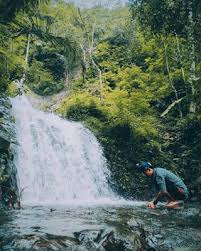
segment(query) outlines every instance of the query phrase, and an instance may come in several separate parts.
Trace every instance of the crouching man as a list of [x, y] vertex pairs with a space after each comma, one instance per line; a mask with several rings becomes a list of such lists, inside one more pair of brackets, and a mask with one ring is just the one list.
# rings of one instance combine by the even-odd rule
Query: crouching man
[[167, 201], [166, 207], [169, 208], [179, 208], [181, 204], [188, 199], [189, 195], [189, 193], [188, 189], [184, 183], [181, 178], [166, 169], [157, 167], [155, 168], [152, 167], [151, 163], [144, 161], [136, 165], [137, 169], [138, 170], [144, 173], [147, 177], [151, 177], [155, 188], [157, 192], [157, 194], [156, 198], [152, 201], [148, 203], [148, 207], [154, 209], [155, 209], [157, 204], [161, 199], [165, 198]]

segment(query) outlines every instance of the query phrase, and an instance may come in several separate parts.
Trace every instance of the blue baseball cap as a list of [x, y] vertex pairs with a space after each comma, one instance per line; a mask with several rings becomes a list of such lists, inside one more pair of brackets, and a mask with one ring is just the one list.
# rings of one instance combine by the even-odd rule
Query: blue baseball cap
[[151, 167], [152, 166], [150, 162], [144, 161], [140, 161], [140, 162], [136, 164], [136, 167], [138, 171], [143, 172], [147, 169]]

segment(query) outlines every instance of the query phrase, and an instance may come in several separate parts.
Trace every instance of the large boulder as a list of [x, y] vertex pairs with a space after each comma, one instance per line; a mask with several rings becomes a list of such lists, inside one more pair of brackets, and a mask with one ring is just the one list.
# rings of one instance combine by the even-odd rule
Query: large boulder
[[200, 176], [192, 183], [192, 187], [191, 191], [192, 195], [191, 200], [194, 201], [200, 201], [201, 197], [201, 176]]
[[10, 102], [8, 98], [1, 96], [0, 97], [0, 152], [7, 152], [9, 149], [11, 143], [15, 142], [15, 133], [14, 120], [11, 114], [11, 109], [12, 107]]
[[5, 135], [4, 129], [0, 124], [0, 152], [8, 151], [10, 145], [10, 141], [6, 134]]
[[15, 130], [15, 126], [14, 119], [12, 115], [12, 109], [11, 111], [12, 106], [10, 101], [10, 99], [2, 95], [0, 97], [0, 178], [1, 204], [6, 205], [10, 207], [13, 207], [18, 197], [16, 177], [16, 169], [13, 163], [13, 150], [15, 147], [16, 141]]
[[75, 232], [74, 235], [83, 247], [90, 251], [132, 251], [134, 250], [132, 246], [125, 239], [117, 237], [113, 229], [103, 229], [95, 230], [87, 229], [79, 232]]
[[129, 236], [127, 234], [127, 237], [123, 236], [118, 233], [113, 229], [107, 229], [93, 230], [89, 229], [74, 233], [74, 235], [81, 245], [89, 251], [174, 251], [173, 247], [168, 243], [165, 242], [162, 235], [153, 232], [152, 229], [147, 229], [147, 226], [142, 226], [139, 222], [133, 219], [128, 222], [126, 228], [128, 228]]

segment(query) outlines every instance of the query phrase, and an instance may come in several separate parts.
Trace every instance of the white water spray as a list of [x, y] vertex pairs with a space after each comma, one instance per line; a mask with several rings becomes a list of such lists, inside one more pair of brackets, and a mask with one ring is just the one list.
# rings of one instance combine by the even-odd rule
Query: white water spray
[[90, 202], [94, 202], [107, 199], [108, 200], [113, 199], [113, 194], [108, 185], [107, 180], [109, 176], [106, 161], [103, 155], [102, 149], [94, 135], [81, 124], [64, 120], [54, 114], [50, 114], [34, 109], [28, 100], [25, 96], [19, 96], [12, 100], [15, 119], [17, 127], [17, 134], [19, 145], [17, 153], [15, 157], [15, 163], [17, 167], [18, 181], [19, 190], [22, 191], [22, 201], [24, 204], [69, 203], [76, 201], [85, 203]]

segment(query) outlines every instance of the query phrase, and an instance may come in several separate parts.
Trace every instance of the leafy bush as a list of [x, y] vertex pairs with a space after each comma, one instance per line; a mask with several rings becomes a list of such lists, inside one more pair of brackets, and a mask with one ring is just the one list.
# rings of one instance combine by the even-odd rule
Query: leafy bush
[[51, 73], [49, 71], [45, 70], [42, 63], [38, 61], [34, 61], [31, 66], [27, 74], [26, 83], [34, 92], [40, 95], [50, 95], [58, 92], [62, 90], [64, 86], [64, 84], [60, 82], [56, 82], [53, 77]]
[[184, 176], [188, 183], [193, 183], [197, 177], [201, 176], [201, 154], [200, 156], [201, 150], [201, 115], [189, 114], [186, 118], [178, 122], [176, 129], [177, 131], [177, 138], [174, 145], [174, 151], [179, 158], [177, 160], [178, 164], [181, 169], [183, 177]]
[[45, 70], [50, 71], [55, 80], [59, 81], [64, 77], [65, 67], [65, 58], [62, 54], [58, 53], [54, 48], [54, 50], [50, 48], [44, 48], [38, 45], [37, 50], [34, 54], [34, 58], [38, 61], [42, 62], [45, 69]]

